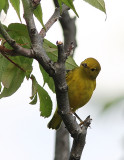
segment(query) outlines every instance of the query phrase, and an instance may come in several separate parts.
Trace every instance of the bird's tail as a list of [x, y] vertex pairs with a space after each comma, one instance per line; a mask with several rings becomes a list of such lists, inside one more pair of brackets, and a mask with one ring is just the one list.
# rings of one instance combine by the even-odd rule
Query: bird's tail
[[58, 108], [57, 108], [52, 118], [48, 124], [49, 125], [47, 125], [49, 129], [51, 128], [56, 130], [60, 127], [62, 120], [61, 116], [58, 114]]

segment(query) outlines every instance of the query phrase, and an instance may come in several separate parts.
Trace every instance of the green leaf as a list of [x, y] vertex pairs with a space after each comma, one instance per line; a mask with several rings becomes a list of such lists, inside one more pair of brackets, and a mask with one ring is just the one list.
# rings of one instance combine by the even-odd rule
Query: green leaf
[[43, 21], [43, 15], [41, 5], [39, 4], [35, 10], [33, 12], [35, 16], [39, 21], [43, 27], [45, 27]]
[[102, 11], [106, 14], [106, 11], [105, 4], [104, 0], [83, 0], [88, 3], [94, 7]]
[[60, 12], [62, 12], [62, 0], [58, 0], [58, 3], [60, 7]]
[[0, 91], [1, 93], [2, 86], [0, 81]]
[[[58, 58], [58, 51], [57, 46], [52, 43], [49, 41], [45, 39], [43, 44], [44, 48], [47, 53], [47, 54], [52, 61], [56, 62]], [[65, 66], [66, 64], [66, 69], [69, 70], [73, 69], [77, 67], [77, 65], [74, 60], [70, 55], [66, 61]]]
[[1, 80], [4, 86], [5, 86], [1, 94], [0, 93], [0, 98], [11, 96], [12, 94], [16, 92], [21, 85], [22, 81], [23, 82], [25, 75], [25, 73], [16, 67], [11, 63], [10, 63], [2, 75], [2, 79]]
[[49, 117], [51, 115], [52, 107], [52, 103], [51, 99], [46, 90], [42, 89], [44, 88], [39, 85], [38, 86], [38, 93], [40, 101], [40, 106], [41, 116], [45, 117]]
[[[0, 93], [0, 98], [11, 96], [13, 94], [18, 90], [21, 85], [21, 84], [23, 81], [27, 71], [29, 72], [30, 71], [31, 73], [32, 69], [32, 60], [28, 58], [24, 57], [19, 57], [21, 56], [15, 57], [10, 57], [8, 58], [19, 66], [22, 66], [20, 67], [24, 70], [22, 70], [19, 68], [14, 64], [1, 55], [0, 58], [0, 79], [4, 87], [4, 88], [1, 94]], [[3, 72], [2, 70], [3, 68]]]
[[15, 23], [11, 23], [8, 27], [7, 32], [11, 33], [12, 32], [15, 38], [16, 36], [25, 37], [29, 42], [30, 44], [30, 38], [28, 33], [27, 26], [25, 24]]
[[8, 65], [8, 63], [9, 63], [7, 59], [0, 54], [0, 83], [1, 81], [2, 75]]
[[2, 75], [2, 79], [1, 80], [5, 88], [9, 88], [12, 82], [15, 75], [16, 75], [17, 69], [12, 63], [9, 63], [6, 69], [3, 73]]
[[[13, 23], [9, 25], [8, 28], [5, 26], [4, 27], [8, 33], [11, 37], [11, 38], [15, 39], [18, 44], [21, 45], [25, 48], [30, 48], [31, 44], [31, 43], [28, 32], [26, 25], [17, 23]], [[7, 42], [3, 44], [5, 45], [4, 46], [9, 49], [13, 49], [12, 48]], [[2, 37], [1, 34], [0, 36]]]
[[10, 0], [10, 2], [15, 10], [21, 22], [20, 11], [20, 0]]
[[35, 105], [37, 102], [37, 94], [36, 94], [32, 97], [31, 96], [32, 101], [28, 104]]
[[32, 83], [32, 96], [30, 98], [32, 101], [28, 104], [32, 104], [33, 105], [37, 103], [37, 96], [38, 84], [34, 75], [31, 75]]
[[4, 9], [6, 5], [6, 0], [0, 0], [0, 11], [1, 13], [2, 9]]
[[65, 66], [66, 66], [66, 70], [71, 70], [77, 67], [78, 67], [78, 66], [74, 60], [70, 55], [66, 61]]
[[[7, 57], [11, 60], [4, 59], [6, 58], [2, 59], [0, 56], [1, 60], [0, 58], [0, 81], [1, 79], [3, 86], [4, 84], [4, 88], [0, 96], [0, 98], [10, 96], [17, 91], [23, 81], [26, 75], [28, 79], [29, 78], [32, 71], [32, 65], [33, 59], [31, 59], [24, 57], [20, 56], [16, 57], [9, 57], [9, 56]], [[4, 27], [12, 38], [16, 40], [16, 41], [19, 45], [23, 45], [23, 47], [29, 48], [30, 46], [30, 39], [28, 33], [27, 28], [25, 25], [17, 23], [13, 23], [8, 26], [8, 28]], [[9, 49], [12, 49], [9, 45], [8, 43], [4, 43], [4, 46]], [[4, 62], [8, 61], [7, 62], [7, 63]], [[1, 56], [3, 57], [2, 54]]]
[[5, 5], [3, 9], [6, 14], [7, 14], [7, 13], [9, 6], [8, 0], [5, 0]]
[[37, 83], [36, 79], [34, 75], [31, 75], [32, 83], [32, 96], [30, 97], [31, 99], [37, 94], [38, 86], [38, 81]]
[[31, 99], [33, 99], [33, 103], [32, 101], [30, 102], [31, 104], [36, 102], [36, 98], [37, 98], [36, 96], [37, 92], [40, 100], [40, 106], [41, 116], [45, 117], [49, 117], [51, 113], [52, 109], [52, 102], [50, 97], [45, 89], [42, 89], [44, 88], [40, 86], [33, 75], [31, 76], [32, 82], [32, 95]]
[[78, 18], [79, 16], [74, 6], [73, 1], [74, 0], [61, 0], [62, 2], [74, 11], [74, 12], [77, 16]]
[[55, 88], [53, 78], [49, 76], [49, 74], [45, 71], [41, 65], [40, 66], [40, 70], [43, 76], [44, 82], [44, 86], [46, 82], [47, 83], [49, 87], [53, 92], [54, 94], [55, 92]]

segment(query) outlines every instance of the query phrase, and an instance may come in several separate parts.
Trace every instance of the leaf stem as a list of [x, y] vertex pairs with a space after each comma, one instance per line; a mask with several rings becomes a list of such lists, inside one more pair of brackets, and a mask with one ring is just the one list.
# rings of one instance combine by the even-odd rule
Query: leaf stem
[[12, 60], [6, 55], [1, 52], [2, 55], [9, 61], [13, 64], [18, 68], [24, 72], [27, 72], [25, 70]]

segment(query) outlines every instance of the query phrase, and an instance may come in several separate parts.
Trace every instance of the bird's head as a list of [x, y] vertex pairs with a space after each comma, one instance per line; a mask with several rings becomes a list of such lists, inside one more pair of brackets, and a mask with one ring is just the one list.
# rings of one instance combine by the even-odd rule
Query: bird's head
[[84, 60], [80, 65], [80, 66], [84, 71], [89, 78], [92, 79], [96, 79], [96, 78], [98, 75], [101, 69], [101, 67], [99, 63], [96, 59], [92, 58], [88, 58]]

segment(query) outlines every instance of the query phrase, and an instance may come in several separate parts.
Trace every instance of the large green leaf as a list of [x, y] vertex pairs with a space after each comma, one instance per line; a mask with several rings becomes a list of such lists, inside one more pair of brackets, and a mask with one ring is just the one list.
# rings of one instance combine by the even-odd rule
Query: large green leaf
[[[31, 59], [24, 57], [20, 56], [14, 57], [8, 56], [8, 58], [6, 58], [1, 55], [0, 58], [0, 80], [1, 80], [4, 87], [0, 96], [0, 98], [10, 96], [17, 91], [23, 81], [25, 76], [27, 76], [27, 78], [29, 78], [32, 71], [32, 65], [33, 59]], [[16, 23], [14, 24], [10, 24], [7, 29], [7, 27], [4, 27], [11, 37], [16, 40], [16, 41], [19, 45], [23, 45], [23, 47], [29, 48], [30, 46], [30, 41], [28, 33], [27, 28], [25, 25]], [[3, 44], [5, 45], [4, 46], [9, 49], [12, 49], [7, 42]]]
[[[16, 40], [16, 42], [20, 45], [21, 45], [25, 48], [30, 48], [31, 44], [31, 43], [28, 32], [26, 25], [18, 23], [13, 23], [9, 25], [8, 28], [5, 26], [4, 27], [8, 33], [11, 37], [12, 38], [15, 40]], [[3, 44], [5, 45], [4, 46], [9, 49], [13, 49], [12, 48], [7, 42]], [[0, 37], [2, 38], [1, 34]]]
[[104, 12], [105, 14], [106, 12], [105, 4], [104, 0], [83, 0], [86, 2], [98, 9]]
[[[0, 72], [0, 78], [2, 83], [4, 87], [4, 90], [3, 88], [1, 95], [0, 93], [0, 98], [11, 96], [13, 94], [18, 90], [21, 85], [23, 81], [25, 76], [26, 76], [26, 72], [30, 72], [31, 74], [32, 68], [32, 60], [28, 58], [18, 56], [18, 57], [9, 57], [9, 59], [11, 58], [12, 63], [11, 61], [10, 63], [10, 61], [6, 59], [1, 55], [0, 58], [0, 62], [3, 62], [1, 63], [0, 63], [0, 67], [1, 69], [3, 65], [3, 72]], [[19, 65], [20, 67], [20, 68], [18, 67]], [[4, 65], [1, 64], [3, 64], [4, 62]]]
[[21, 85], [22, 81], [23, 82], [25, 75], [25, 73], [16, 67], [11, 63], [10, 63], [4, 72], [3, 72], [1, 80], [4, 86], [5, 86], [1, 94], [0, 93], [0, 98], [11, 96], [12, 94], [16, 92]]
[[35, 10], [33, 12], [35, 16], [39, 21], [44, 28], [43, 18], [43, 15], [41, 5], [39, 4]]
[[8, 26], [7, 31], [8, 33], [12, 35], [9, 35], [13, 37], [12, 38], [20, 37], [24, 37], [28, 40], [29, 44], [28, 44], [30, 47], [30, 38], [28, 33], [27, 26], [23, 24], [17, 23], [12, 23]]
[[10, 0], [10, 2], [14, 8], [21, 22], [20, 11], [20, 0]]

